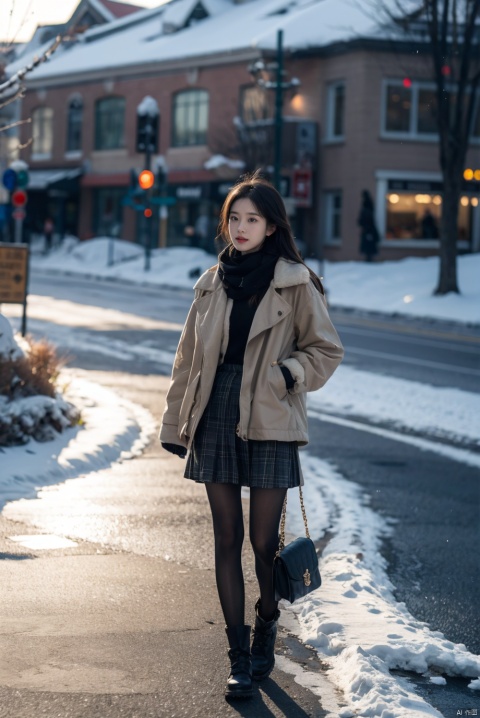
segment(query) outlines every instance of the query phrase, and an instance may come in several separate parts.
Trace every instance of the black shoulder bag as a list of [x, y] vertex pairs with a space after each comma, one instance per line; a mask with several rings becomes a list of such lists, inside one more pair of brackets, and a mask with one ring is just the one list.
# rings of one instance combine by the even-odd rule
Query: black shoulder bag
[[284, 599], [292, 603], [321, 586], [321, 580], [316, 550], [313, 542], [310, 538], [301, 485], [300, 488], [300, 500], [305, 528], [306, 537], [300, 537], [285, 546], [285, 524], [286, 518], [287, 496], [285, 496], [280, 524], [279, 547], [274, 560], [274, 583], [276, 600]]

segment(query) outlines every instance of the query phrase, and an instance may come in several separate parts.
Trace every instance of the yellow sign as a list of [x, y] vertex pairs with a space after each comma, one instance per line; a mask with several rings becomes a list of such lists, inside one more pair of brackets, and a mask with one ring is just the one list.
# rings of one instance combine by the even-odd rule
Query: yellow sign
[[0, 303], [23, 304], [26, 300], [27, 284], [28, 262], [28, 253], [29, 249], [27, 245], [4, 244], [0, 243]]

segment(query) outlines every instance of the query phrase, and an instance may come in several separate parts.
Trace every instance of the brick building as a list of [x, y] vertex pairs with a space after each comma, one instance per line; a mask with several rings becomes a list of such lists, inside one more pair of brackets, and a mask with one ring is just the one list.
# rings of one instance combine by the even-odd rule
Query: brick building
[[[266, 11], [260, 0], [242, 3], [231, 0], [179, 0], [152, 10], [146, 10], [89, 31], [30, 76], [21, 116], [33, 118], [33, 143], [23, 154], [31, 169], [29, 214], [32, 230], [39, 229], [47, 213], [54, 217], [58, 232], [72, 232], [84, 239], [105, 234], [139, 242], [142, 214], [125, 205], [132, 168], [142, 169], [144, 157], [135, 151], [137, 109], [144, 96], [154, 97], [161, 113], [158, 153], [168, 165], [168, 193], [175, 202], [163, 215], [166, 232], [153, 232], [170, 245], [188, 243], [184, 228], [193, 227], [197, 243], [212, 251], [218, 210], [228, 189], [240, 173], [235, 158], [269, 165], [273, 95], [254, 84], [248, 69], [254, 61], [275, 57], [276, 29], [283, 28], [287, 77], [300, 79], [300, 86], [284, 93], [282, 190], [296, 235], [305, 252], [340, 260], [359, 259], [357, 219], [362, 191], [367, 188], [375, 200], [376, 219], [381, 238], [380, 259], [427, 255], [437, 251], [442, 192], [434, 118], [433, 86], [426, 62], [413, 52], [411, 44], [388, 43], [374, 22], [349, 6], [356, 32], [346, 32], [342, 18], [344, 0], [327, 0], [299, 10], [280, 0]], [[467, 164], [474, 174], [465, 184], [460, 207], [459, 250], [480, 251], [480, 105], [478, 101]], [[239, 140], [237, 116], [244, 131], [244, 141]], [[30, 131], [26, 125], [23, 141]]]

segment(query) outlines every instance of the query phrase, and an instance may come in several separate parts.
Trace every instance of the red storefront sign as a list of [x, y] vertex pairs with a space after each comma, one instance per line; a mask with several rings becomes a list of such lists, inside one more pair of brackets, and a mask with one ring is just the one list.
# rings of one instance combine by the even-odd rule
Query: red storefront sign
[[311, 169], [296, 169], [293, 173], [293, 182], [292, 195], [296, 202], [296, 205], [300, 207], [304, 207], [308, 208], [312, 206], [312, 173]]

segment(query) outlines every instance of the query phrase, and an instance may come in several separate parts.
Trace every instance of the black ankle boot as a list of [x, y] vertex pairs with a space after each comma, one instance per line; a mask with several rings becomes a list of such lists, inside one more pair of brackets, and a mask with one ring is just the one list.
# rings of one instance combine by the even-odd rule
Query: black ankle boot
[[253, 633], [252, 654], [252, 661], [253, 679], [258, 681], [267, 678], [273, 669], [275, 662], [275, 655], [274, 651], [278, 622], [280, 611], [276, 609], [274, 616], [269, 622], [265, 621], [260, 615], [260, 598], [256, 604], [255, 608], [256, 612], [256, 619]]
[[251, 697], [253, 692], [252, 681], [252, 665], [250, 647], [250, 626], [237, 626], [233, 627], [225, 627], [227, 638], [230, 648], [228, 652], [231, 663], [231, 670], [227, 682], [225, 693], [225, 697], [234, 699], [239, 698], [247, 698]]

